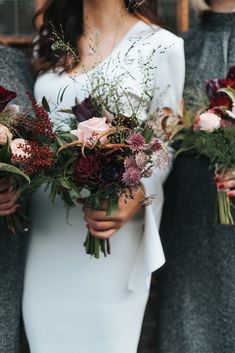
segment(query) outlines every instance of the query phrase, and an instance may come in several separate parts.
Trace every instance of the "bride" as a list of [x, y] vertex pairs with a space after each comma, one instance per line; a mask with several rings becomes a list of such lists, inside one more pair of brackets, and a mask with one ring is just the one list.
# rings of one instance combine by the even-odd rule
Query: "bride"
[[[32, 207], [32, 235], [27, 260], [23, 301], [23, 313], [26, 332], [30, 347], [31, 353], [136, 353], [145, 308], [148, 297], [151, 273], [164, 263], [164, 256], [159, 238], [158, 229], [163, 201], [162, 185], [168, 173], [167, 169], [155, 171], [152, 177], [142, 181], [142, 189], [126, 204], [120, 199], [118, 212], [112, 217], [107, 217], [105, 210], [94, 211], [77, 206], [70, 211], [69, 225], [66, 221], [66, 211], [62, 202], [58, 199], [52, 206], [46, 193], [43, 188], [35, 194]], [[45, 95], [52, 106], [56, 103], [59, 92], [66, 87], [63, 100], [58, 108], [74, 106], [75, 97], [81, 101], [89, 95], [90, 83], [97, 74], [105, 75], [106, 80], [121, 86], [128, 91], [121, 99], [126, 115], [130, 113], [130, 106], [127, 101], [140, 106], [139, 119], [146, 119], [147, 115], [161, 105], [168, 106], [176, 110], [177, 101], [181, 98], [184, 78], [184, 60], [182, 40], [158, 26], [152, 10], [152, 1], [97, 0], [48, 0], [39, 12], [43, 19], [37, 43], [38, 54], [35, 60], [35, 65], [38, 75], [35, 85], [35, 96], [39, 100]], [[112, 253], [108, 258], [92, 259], [84, 252], [83, 243], [88, 228], [93, 237], [104, 238], [112, 238]], [[72, 65], [67, 55], [63, 53], [57, 57], [51, 50], [51, 23], [58, 32], [62, 28], [66, 40], [79, 51], [80, 65]], [[156, 195], [152, 204], [144, 209], [141, 205], [144, 190], [145, 195]], [[58, 113], [53, 113], [54, 126], [63, 124], [66, 129], [66, 120]], [[146, 65], [152, 71], [148, 78], [148, 95], [144, 91], [143, 84]], [[98, 33], [98, 45], [94, 48], [94, 39]]]

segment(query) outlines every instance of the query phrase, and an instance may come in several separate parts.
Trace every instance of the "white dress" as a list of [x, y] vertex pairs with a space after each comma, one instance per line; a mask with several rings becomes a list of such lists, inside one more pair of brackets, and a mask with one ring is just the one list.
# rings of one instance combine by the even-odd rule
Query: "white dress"
[[[32, 234], [27, 260], [23, 300], [23, 312], [25, 327], [31, 353], [136, 353], [145, 308], [148, 297], [151, 271], [152, 272], [164, 264], [164, 256], [159, 237], [158, 229], [163, 201], [162, 185], [169, 170], [156, 170], [151, 178], [143, 180], [146, 195], [157, 194], [152, 205], [147, 207], [143, 213], [137, 215], [120, 229], [111, 239], [112, 254], [106, 258], [94, 259], [85, 254], [83, 244], [87, 231], [80, 206], [71, 210], [68, 224], [66, 220], [66, 209], [59, 199], [52, 205], [43, 189], [36, 193], [33, 201]], [[72, 78], [66, 72], [60, 75], [54, 72], [48, 72], [38, 78], [35, 87], [35, 93], [37, 100], [45, 95], [52, 105], [57, 100], [58, 92], [67, 86], [63, 100], [59, 107], [69, 108], [74, 105], [75, 96], [82, 100], [88, 95], [91, 81], [95, 79], [97, 73], [103, 73], [107, 80], [119, 87], [120, 81], [127, 94], [120, 95], [125, 116], [130, 112], [130, 103], [139, 105], [139, 119], [145, 119], [148, 113], [161, 104], [175, 109], [182, 94], [184, 77], [184, 57], [182, 40], [166, 30], [138, 21], [127, 34], [108, 58], [86, 74], [78, 75]], [[148, 94], [154, 95], [150, 104], [149, 96], [143, 94], [143, 84], [147, 72], [143, 69], [148, 64], [152, 72], [147, 79], [148, 83]], [[66, 120], [63, 114], [54, 115], [55, 125], [62, 125], [66, 128]]]

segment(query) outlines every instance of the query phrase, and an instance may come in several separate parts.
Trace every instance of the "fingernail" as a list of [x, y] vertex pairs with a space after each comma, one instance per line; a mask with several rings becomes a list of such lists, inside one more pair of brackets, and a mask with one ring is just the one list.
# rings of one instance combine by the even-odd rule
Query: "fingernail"
[[225, 189], [225, 185], [222, 183], [221, 183], [217, 185], [218, 189], [220, 190]]

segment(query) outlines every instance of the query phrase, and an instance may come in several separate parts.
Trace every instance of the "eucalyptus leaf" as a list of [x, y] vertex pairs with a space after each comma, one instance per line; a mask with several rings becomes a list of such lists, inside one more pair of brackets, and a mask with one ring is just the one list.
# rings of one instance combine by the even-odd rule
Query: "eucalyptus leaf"
[[18, 168], [10, 164], [2, 163], [0, 163], [0, 171], [6, 172], [19, 175], [25, 179], [28, 183], [30, 183], [30, 179], [29, 176], [24, 173]]

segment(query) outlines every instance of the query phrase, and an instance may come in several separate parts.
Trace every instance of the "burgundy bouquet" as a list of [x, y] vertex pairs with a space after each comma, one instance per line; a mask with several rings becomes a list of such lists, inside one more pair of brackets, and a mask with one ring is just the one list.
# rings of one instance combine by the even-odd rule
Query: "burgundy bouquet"
[[[174, 121], [174, 129], [170, 129], [171, 138], [179, 141], [179, 146], [178, 154], [188, 150], [193, 149], [197, 154], [207, 156], [210, 162], [210, 166], [214, 169], [217, 174], [218, 170], [222, 174], [235, 169], [235, 67], [232, 67], [225, 79], [215, 79], [206, 81], [206, 90], [209, 101], [209, 107], [204, 108], [197, 112], [196, 116], [191, 116], [186, 112], [180, 116], [174, 118], [172, 112], [165, 115], [163, 120], [166, 126], [169, 126], [169, 122]], [[234, 223], [231, 211], [231, 201], [226, 190], [217, 190], [218, 200], [218, 219], [219, 223], [229, 225]]]
[[[45, 176], [45, 172], [50, 170], [54, 163], [54, 158], [50, 147], [55, 138], [54, 134], [52, 131], [52, 125], [45, 109], [39, 106], [30, 94], [27, 94], [31, 102], [32, 108], [25, 112], [21, 112], [18, 106], [9, 104], [10, 101], [16, 97], [16, 93], [8, 90], [0, 86], [0, 177], [4, 178], [7, 177], [11, 178], [14, 188], [18, 190], [20, 198], [24, 198], [29, 191], [33, 191], [44, 182]], [[20, 209], [15, 214], [8, 216], [0, 217], [9, 232], [13, 233], [24, 230], [27, 226], [28, 221]]]
[[[72, 108], [77, 118], [77, 129], [70, 132], [70, 143], [61, 143], [56, 164], [57, 172], [57, 178], [53, 181], [51, 189], [52, 200], [59, 194], [68, 206], [75, 207], [77, 199], [91, 209], [100, 209], [102, 205], [106, 205], [107, 216], [113, 215], [118, 209], [119, 198], [123, 197], [127, 200], [134, 197], [134, 193], [140, 188], [142, 178], [146, 178], [151, 176], [155, 167], [162, 167], [168, 163], [168, 155], [164, 146], [158, 138], [158, 131], [155, 125], [155, 116], [150, 116], [146, 122], [139, 122], [134, 116], [128, 117], [109, 112], [98, 105], [90, 96], [84, 101]], [[84, 244], [87, 253], [99, 259], [100, 251], [105, 255], [110, 254], [110, 247], [109, 240], [101, 240], [88, 234]], [[144, 200], [143, 194], [143, 202], [149, 203], [149, 199]]]

